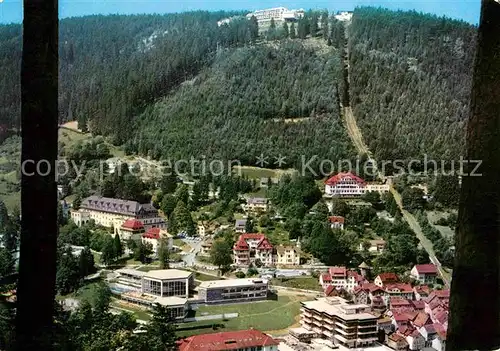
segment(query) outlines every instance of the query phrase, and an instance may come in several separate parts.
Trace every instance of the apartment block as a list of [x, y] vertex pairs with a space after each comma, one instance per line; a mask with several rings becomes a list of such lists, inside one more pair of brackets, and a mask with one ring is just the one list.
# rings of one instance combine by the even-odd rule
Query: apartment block
[[301, 324], [304, 329], [310, 332], [314, 332], [317, 337], [327, 339], [337, 345], [341, 345], [347, 348], [356, 348], [370, 346], [374, 344], [377, 340], [377, 317], [371, 314], [369, 306], [360, 304], [356, 305], [350, 304], [345, 299], [338, 297], [327, 297], [311, 301], [303, 302], [301, 310]]

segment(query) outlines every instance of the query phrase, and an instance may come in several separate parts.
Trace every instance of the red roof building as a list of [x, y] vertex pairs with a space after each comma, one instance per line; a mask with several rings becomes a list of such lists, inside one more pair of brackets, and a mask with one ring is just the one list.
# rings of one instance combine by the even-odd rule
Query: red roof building
[[384, 291], [386, 296], [390, 298], [391, 297], [399, 297], [410, 300], [413, 300], [413, 289], [411, 285], [412, 284], [402, 283], [394, 283], [390, 284], [385, 284], [384, 287]]
[[399, 280], [398, 276], [394, 273], [381, 273], [375, 278], [374, 283], [375, 284], [380, 287], [384, 287], [386, 284], [390, 284], [399, 282]]
[[235, 265], [246, 266], [252, 264], [258, 259], [265, 266], [271, 266], [274, 264], [273, 257], [273, 246], [264, 234], [258, 233], [246, 233], [240, 235], [237, 241], [233, 247], [233, 257]]
[[133, 235], [137, 235], [138, 236], [146, 231], [143, 222], [139, 220], [135, 219], [128, 219], [119, 227], [115, 228], [114, 233], [119, 235], [121, 240], [126, 240], [131, 239]]
[[128, 219], [123, 223], [121, 227], [122, 229], [137, 230], [144, 229], [144, 225], [140, 220], [132, 219]]
[[154, 239], [158, 240], [161, 238], [160, 229], [161, 228], [151, 228], [143, 234], [142, 235], [143, 238]]
[[345, 218], [341, 216], [329, 216], [328, 219], [331, 228], [334, 229], [339, 229], [343, 230], [344, 228], [344, 226]]
[[357, 176], [350, 172], [344, 173], [339, 173], [325, 181], [325, 194], [330, 196], [351, 197], [358, 197], [365, 193], [366, 182], [361, 178]]
[[203, 334], [189, 337], [178, 342], [179, 351], [234, 351], [240, 349], [245, 349], [270, 347], [279, 345], [279, 342], [275, 340], [272, 337], [254, 329], [240, 331], [216, 333], [212, 334]]
[[319, 283], [325, 290], [329, 285], [333, 285], [336, 289], [343, 289], [349, 292], [353, 292], [355, 288], [361, 286], [365, 281], [363, 277], [355, 271], [349, 270], [345, 267], [334, 266], [329, 268], [328, 273], [324, 273], [320, 275], [319, 279]]
[[437, 276], [438, 273], [437, 266], [433, 264], [423, 264], [419, 265], [415, 265], [412, 269], [410, 273], [410, 276], [414, 279], [418, 281], [423, 284], [434, 283], [435, 283]]

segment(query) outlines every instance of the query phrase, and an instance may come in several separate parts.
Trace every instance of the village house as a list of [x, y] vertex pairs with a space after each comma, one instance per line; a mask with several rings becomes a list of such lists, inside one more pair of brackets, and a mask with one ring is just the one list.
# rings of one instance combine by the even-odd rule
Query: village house
[[245, 231], [247, 220], [248, 219], [237, 219], [235, 222], [235, 228], [234, 228], [236, 233], [245, 233], [246, 229]]
[[373, 240], [368, 240], [361, 243], [360, 243], [358, 251], [364, 251], [366, 246], [368, 252], [374, 254], [378, 254], [382, 253], [385, 248], [386, 244], [386, 241], [382, 239], [377, 239]]
[[268, 207], [268, 199], [266, 198], [249, 198], [246, 200], [246, 204], [242, 205], [244, 211], [255, 214], [256, 213], [263, 213], [267, 211]]
[[435, 349], [437, 351], [445, 351], [446, 349], [447, 330], [442, 326], [441, 325], [437, 325], [436, 327], [437, 331], [437, 336], [433, 341], [432, 339], [431, 347]]
[[276, 247], [276, 254], [275, 263], [278, 265], [300, 265], [301, 255], [301, 251], [299, 247], [293, 246], [286, 246], [280, 245]]
[[133, 219], [140, 220], [143, 224], [145, 229], [154, 228], [165, 228], [166, 224], [163, 218], [160, 217], [157, 209], [150, 204], [141, 204], [137, 202], [125, 200], [95, 196], [91, 196], [81, 201], [80, 210], [71, 210], [71, 218], [76, 225], [80, 226], [92, 220], [97, 224], [111, 229], [118, 221], [122, 223], [129, 219]]
[[158, 249], [162, 240], [166, 240], [165, 241], [170, 252], [173, 247], [173, 236], [171, 235], [165, 230], [158, 228], [149, 228], [146, 232], [142, 234], [142, 240], [141, 240], [143, 244], [151, 244], [154, 253], [158, 253]]
[[429, 296], [430, 292], [430, 288], [426, 285], [416, 285], [418, 286], [414, 286], [413, 290], [414, 292], [415, 300], [419, 301]]
[[[127, 219], [123, 224], [114, 226], [114, 235], [119, 235], [121, 241], [127, 241], [125, 240], [140, 238], [145, 231], [144, 225], [141, 221], [134, 219]], [[120, 220], [117, 221], [120, 222]]]
[[417, 329], [415, 329], [405, 337], [408, 344], [410, 350], [418, 351], [423, 349], [425, 346], [425, 340], [422, 335], [421, 335]]
[[204, 224], [202, 223], [198, 223], [197, 228], [197, 235], [200, 237], [204, 237], [206, 234], [206, 228]]
[[408, 344], [405, 337], [398, 333], [393, 333], [387, 337], [387, 346], [397, 351], [404, 351], [408, 350]]
[[319, 284], [325, 289], [327, 286], [332, 285], [339, 290], [343, 289], [350, 293], [354, 291], [355, 287], [360, 286], [366, 282], [364, 277], [359, 274], [355, 271], [349, 270], [345, 267], [329, 267], [328, 273], [324, 273], [320, 275], [319, 280]]
[[376, 285], [383, 288], [385, 284], [390, 284], [399, 282], [399, 280], [398, 276], [394, 273], [381, 273], [375, 278], [374, 283]]
[[385, 298], [387, 302], [389, 298], [394, 297], [400, 297], [404, 299], [413, 300], [413, 289], [411, 285], [412, 284], [404, 283], [394, 283], [390, 284], [385, 284], [383, 288], [385, 293]]
[[233, 254], [234, 264], [238, 266], [247, 266], [251, 264], [255, 264], [258, 259], [263, 266], [271, 266], [274, 264], [273, 259], [273, 247], [264, 234], [256, 233], [244, 233], [246, 234], [241, 234], [238, 240], [233, 247]]
[[423, 264], [419, 265], [415, 265], [412, 269], [410, 273], [410, 276], [414, 279], [418, 281], [422, 284], [433, 284], [436, 282], [437, 274], [437, 269], [436, 265], [432, 264]]
[[212, 250], [213, 241], [210, 239], [202, 243], [200, 252], [199, 254], [203, 256], [210, 256], [211, 248]]
[[328, 219], [331, 229], [337, 229], [344, 230], [344, 226], [345, 218], [341, 216], [329, 216]]
[[353, 292], [353, 296], [354, 302], [357, 304], [364, 304], [368, 305], [370, 302], [369, 295], [368, 291], [364, 290], [362, 287], [358, 286], [354, 288]]

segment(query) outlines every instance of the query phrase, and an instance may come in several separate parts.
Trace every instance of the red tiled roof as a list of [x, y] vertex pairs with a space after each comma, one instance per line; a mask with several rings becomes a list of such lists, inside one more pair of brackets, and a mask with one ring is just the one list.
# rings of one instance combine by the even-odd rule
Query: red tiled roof
[[345, 180], [351, 180], [351, 179], [355, 181], [359, 184], [364, 185], [365, 181], [361, 178], [357, 176], [350, 172], [346, 172], [344, 173], [339, 173], [325, 181], [325, 184], [332, 186], [335, 186], [336, 184]]
[[433, 324], [435, 330], [439, 336], [442, 340], [446, 340], [447, 335], [447, 331], [445, 327], [443, 325], [439, 324]]
[[340, 223], [344, 224], [345, 220], [345, 218], [341, 216], [329, 216], [328, 219], [329, 222], [332, 223]]
[[335, 296], [339, 296], [339, 293], [335, 287], [336, 286], [330, 285], [329, 286], [328, 285], [324, 291], [325, 296], [330, 297]]
[[435, 320], [436, 320], [441, 324], [443, 324], [447, 322], [448, 320], [448, 312], [446, 311], [441, 311], [435, 315]]
[[398, 282], [399, 282], [399, 280], [398, 276], [394, 273], [382, 273], [378, 275], [378, 276], [384, 285], [387, 283]]
[[143, 239], [144, 238], [157, 239], [157, 240], [160, 239], [160, 228], [150, 228], [146, 233], [142, 234]]
[[135, 230], [143, 229], [144, 227], [143, 223], [141, 221], [134, 219], [127, 219], [121, 226], [121, 228]]
[[411, 302], [406, 299], [401, 298], [397, 297], [391, 297], [390, 300], [390, 305], [393, 306], [411, 306]]
[[346, 277], [347, 273], [347, 271], [346, 267], [341, 267], [335, 266], [329, 268], [329, 274], [333, 277], [342, 277], [342, 278]]
[[437, 267], [433, 264], [420, 264], [422, 265], [417, 265], [414, 267], [420, 275], [421, 274], [437, 274]]
[[383, 292], [384, 290], [378, 286], [373, 283], [366, 283], [361, 286], [362, 289], [370, 291], [372, 293], [378, 291]]
[[391, 284], [387, 284], [385, 287], [385, 291], [389, 293], [393, 292], [395, 290], [399, 290], [399, 292], [404, 293], [412, 293], [413, 291], [411, 284], [405, 283], [395, 283]]
[[397, 343], [405, 342], [406, 343], [405, 337], [402, 335], [398, 333], [393, 333], [393, 334], [389, 336], [389, 339]]
[[450, 290], [448, 289], [444, 289], [446, 290], [434, 290], [433, 293], [436, 296], [441, 299], [449, 299], [450, 295]]
[[413, 305], [416, 310], [424, 310], [425, 308], [425, 304], [422, 300], [418, 301], [414, 300], [412, 301], [411, 301]]
[[421, 327], [429, 323], [430, 319], [429, 315], [427, 313], [423, 312], [419, 312], [413, 320], [413, 325], [417, 327]]
[[257, 246], [257, 248], [261, 250], [272, 249], [273, 247], [270, 243], [266, 237], [264, 237], [259, 243]]
[[257, 330], [251, 329], [240, 331], [215, 333], [213, 334], [203, 334], [189, 337], [178, 342], [179, 347], [179, 351], [217, 351], [241, 349], [263, 346], [276, 346], [280, 343], [267, 335]]
[[421, 295], [428, 295], [430, 292], [430, 288], [426, 285], [418, 285], [420, 286], [415, 286], [414, 289], [415, 292]]
[[321, 278], [323, 282], [331, 282], [332, 278], [331, 278], [330, 274], [325, 273], [321, 275]]
[[394, 311], [393, 313], [393, 317], [396, 322], [406, 321], [410, 320], [410, 316], [406, 313], [401, 313]]
[[233, 250], [238, 251], [245, 251], [249, 250], [249, 247], [247, 243], [243, 238], [244, 237], [240, 236], [238, 241], [237, 241], [233, 247]]

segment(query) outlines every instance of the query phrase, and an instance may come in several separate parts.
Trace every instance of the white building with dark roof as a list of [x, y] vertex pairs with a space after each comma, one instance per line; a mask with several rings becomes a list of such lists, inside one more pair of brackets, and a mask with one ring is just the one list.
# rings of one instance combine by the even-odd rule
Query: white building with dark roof
[[140, 202], [96, 196], [91, 196], [82, 200], [79, 211], [71, 211], [71, 219], [79, 226], [93, 220], [96, 224], [111, 228], [118, 222], [122, 223], [130, 219], [140, 220], [143, 224], [145, 229], [154, 228], [166, 228], [166, 222], [159, 215], [157, 209], [150, 204], [140, 204]]

